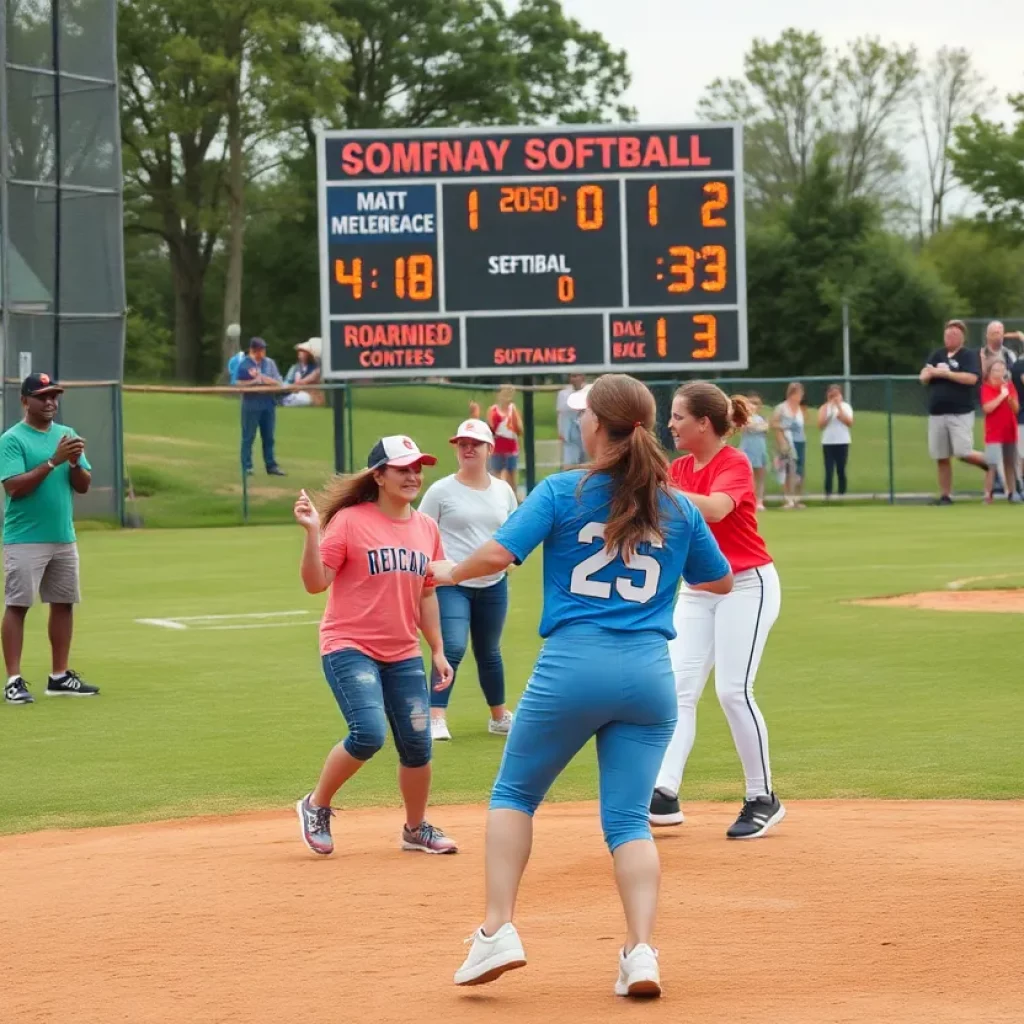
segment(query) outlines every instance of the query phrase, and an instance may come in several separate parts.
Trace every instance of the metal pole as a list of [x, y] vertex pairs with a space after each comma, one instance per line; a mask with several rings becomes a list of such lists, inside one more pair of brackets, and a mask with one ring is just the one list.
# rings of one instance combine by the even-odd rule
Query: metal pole
[[526, 468], [526, 490], [529, 495], [536, 485], [534, 398], [534, 392], [530, 389], [534, 382], [534, 377], [528, 376], [523, 379], [523, 384], [527, 389], [524, 393], [523, 409], [524, 417], [524, 441]]
[[844, 298], [842, 309], [842, 323], [843, 368], [845, 401], [851, 403], [851, 390], [852, 386], [850, 380], [851, 373], [850, 346], [849, 303]]
[[347, 444], [348, 466], [351, 472], [355, 472], [356, 463], [354, 449], [354, 420], [355, 388], [350, 386], [350, 381], [344, 381], [343, 386], [346, 397]]
[[62, 139], [61, 116], [61, 65], [60, 0], [51, 0], [51, 33], [53, 53], [54, 87], [54, 120], [53, 129], [55, 176], [54, 203], [54, 227], [53, 344], [53, 357], [52, 376], [60, 381], [61, 306], [62, 206]]
[[886, 397], [887, 427], [888, 467], [889, 491], [889, 504], [895, 504], [894, 457], [893, 432], [893, 382], [890, 376], [886, 381]]
[[345, 473], [346, 459], [346, 419], [345, 415], [346, 403], [346, 388], [343, 387], [334, 391], [332, 404], [333, 414], [334, 442], [334, 469], [336, 473], [341, 474]]

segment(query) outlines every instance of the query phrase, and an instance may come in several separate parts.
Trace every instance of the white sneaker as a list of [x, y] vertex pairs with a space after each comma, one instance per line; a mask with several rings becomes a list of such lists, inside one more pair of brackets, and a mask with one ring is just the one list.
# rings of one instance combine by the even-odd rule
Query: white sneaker
[[658, 961], [658, 952], [647, 944], [637, 944], [627, 957], [620, 950], [618, 979], [615, 985], [615, 994], [621, 996], [657, 998], [661, 995], [660, 975]]
[[488, 725], [488, 732], [491, 734], [507, 736], [511, 729], [514, 720], [512, 712], [506, 710], [501, 718], [497, 720], [490, 718]]
[[507, 971], [526, 966], [526, 956], [514, 925], [506, 923], [493, 936], [487, 937], [479, 928], [467, 942], [471, 942], [470, 951], [461, 967], [455, 972], [454, 979], [456, 985], [464, 986], [485, 984], [494, 981]]
[[433, 741], [450, 741], [452, 738], [447, 725], [446, 719], [431, 717], [431, 737]]

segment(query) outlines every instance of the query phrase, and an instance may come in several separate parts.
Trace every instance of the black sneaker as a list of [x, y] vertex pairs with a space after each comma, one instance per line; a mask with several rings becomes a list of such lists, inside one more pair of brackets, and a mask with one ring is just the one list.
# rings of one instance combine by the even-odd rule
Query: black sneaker
[[655, 789], [650, 805], [649, 814], [649, 823], [656, 827], [681, 825], [685, 820], [677, 796], [673, 795], [662, 789]]
[[931, 502], [932, 505], [937, 506], [942, 506], [953, 505], [954, 503], [951, 497], [947, 495], [942, 495]]
[[74, 670], [68, 670], [60, 679], [56, 680], [50, 678], [45, 691], [46, 696], [92, 697], [99, 694], [99, 688], [86, 683]]
[[785, 817], [785, 809], [774, 793], [768, 796], [759, 796], [751, 800], [746, 800], [738, 817], [734, 823], [727, 831], [727, 837], [731, 839], [749, 839], [761, 836]]
[[273, 476], [278, 476], [283, 477], [287, 475], [285, 471], [278, 466], [274, 466], [267, 469], [267, 474]]
[[4, 689], [4, 702], [13, 705], [29, 704], [34, 703], [34, 699], [27, 686], [26, 682], [21, 676], [17, 676], [5, 684]]

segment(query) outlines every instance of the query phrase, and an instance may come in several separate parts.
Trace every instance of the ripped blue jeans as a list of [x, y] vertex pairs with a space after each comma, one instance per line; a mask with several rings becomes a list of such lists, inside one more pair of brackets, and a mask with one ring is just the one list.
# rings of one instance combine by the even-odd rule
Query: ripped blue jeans
[[401, 765], [411, 768], [423, 767], [431, 761], [431, 742], [428, 687], [422, 658], [412, 658], [397, 662], [380, 662], [355, 649], [344, 649], [323, 655], [322, 662], [325, 676], [348, 726], [349, 733], [344, 742], [345, 749], [355, 759], [366, 762], [383, 747], [389, 723]]

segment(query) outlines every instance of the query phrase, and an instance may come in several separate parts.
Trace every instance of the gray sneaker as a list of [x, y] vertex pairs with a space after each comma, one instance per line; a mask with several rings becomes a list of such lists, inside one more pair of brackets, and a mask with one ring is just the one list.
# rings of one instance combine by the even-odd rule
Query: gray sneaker
[[403, 850], [433, 854], [453, 854], [457, 852], [457, 844], [439, 829], [424, 821], [414, 830], [409, 829], [408, 825], [403, 826], [402, 843]]
[[16, 676], [4, 685], [4, 702], [13, 705], [29, 704], [34, 703], [34, 698], [29, 690], [25, 681], [21, 676]]
[[309, 801], [312, 794], [308, 794], [296, 804], [303, 841], [312, 852], [324, 856], [329, 855], [335, 850], [331, 832], [331, 818], [335, 812], [329, 807], [316, 807]]

